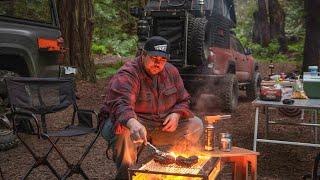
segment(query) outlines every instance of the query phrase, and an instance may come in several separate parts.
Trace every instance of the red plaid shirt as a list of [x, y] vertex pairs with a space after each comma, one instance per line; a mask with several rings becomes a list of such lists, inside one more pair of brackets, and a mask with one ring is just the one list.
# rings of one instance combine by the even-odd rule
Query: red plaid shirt
[[159, 73], [155, 78], [151, 78], [146, 72], [143, 67], [142, 58], [138, 56], [135, 60], [127, 62], [110, 81], [108, 90], [106, 94], [106, 98], [102, 109], [102, 113], [108, 113], [111, 119], [118, 124], [125, 125], [130, 118], [134, 118], [149, 122], [149, 121], [161, 124], [164, 121], [165, 117], [171, 113], [179, 113], [183, 119], [193, 117], [193, 113], [189, 109], [189, 100], [190, 96], [184, 87], [183, 82], [177, 69], [169, 63], [166, 64], [162, 72]]

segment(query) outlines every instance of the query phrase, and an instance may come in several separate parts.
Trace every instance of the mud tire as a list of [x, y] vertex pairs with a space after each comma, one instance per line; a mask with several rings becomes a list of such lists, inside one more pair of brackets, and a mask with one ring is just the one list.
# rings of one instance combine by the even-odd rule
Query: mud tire
[[0, 97], [4, 99], [4, 101], [7, 97], [7, 93], [6, 86], [4, 80], [5, 78], [10, 77], [18, 77], [20, 76], [16, 73], [11, 71], [5, 70], [0, 70]]
[[197, 66], [202, 65], [206, 65], [209, 53], [209, 49], [211, 42], [210, 34], [209, 30], [208, 21], [204, 18], [190, 18], [189, 22], [188, 39], [188, 47], [187, 45], [188, 51], [188, 63], [191, 65], [195, 65]]
[[223, 111], [228, 112], [233, 112], [236, 110], [238, 103], [239, 90], [238, 81], [235, 75], [233, 74], [228, 74], [223, 78], [221, 86], [222, 87], [221, 98], [222, 105], [223, 109]]
[[246, 87], [246, 95], [248, 99], [252, 100], [256, 99], [259, 95], [261, 84], [261, 76], [259, 72], [255, 72], [251, 81]]
[[[19, 142], [17, 138], [13, 132], [13, 130], [6, 127], [0, 121], [0, 151], [2, 151], [10, 149], [16, 146]], [[1, 99], [0, 106], [4, 109], [0, 111], [1, 114], [4, 114], [6, 110], [5, 110], [8, 105], [7, 91], [4, 79], [8, 77], [18, 77], [19, 75], [11, 71], [5, 70], [0, 70], [0, 96], [2, 100]], [[2, 121], [1, 117], [0, 120], [1, 121]]]
[[6, 129], [0, 129], [0, 151], [3, 151], [8, 150], [18, 145], [19, 143], [18, 139], [17, 138], [14, 134], [12, 130]]

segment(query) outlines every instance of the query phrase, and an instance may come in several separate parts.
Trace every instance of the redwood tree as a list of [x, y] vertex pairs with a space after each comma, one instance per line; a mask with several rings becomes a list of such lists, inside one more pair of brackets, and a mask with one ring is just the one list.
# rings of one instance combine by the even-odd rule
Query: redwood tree
[[276, 39], [279, 41], [280, 47], [280, 51], [282, 52], [286, 52], [287, 50], [287, 45], [285, 33], [285, 13], [278, 0], [269, 0], [269, 7], [270, 27], [270, 38], [272, 39]]
[[66, 55], [65, 64], [70, 65], [78, 67], [80, 77], [85, 80], [94, 81], [96, 80], [95, 72], [95, 68], [93, 60], [91, 56], [91, 46], [93, 30], [93, 0], [57, 0], [59, 16], [62, 33], [65, 40], [65, 46], [69, 49]]
[[265, 0], [258, 0], [258, 11], [254, 13], [254, 18], [253, 37], [253, 42], [259, 43], [264, 47], [268, 46], [268, 45], [270, 41], [270, 33], [268, 16], [268, 12], [266, 2]]
[[320, 64], [320, 12], [320, 0], [305, 0], [305, 13], [306, 33], [304, 51], [303, 71], [307, 71], [308, 67], [308, 66], [315, 65], [319, 66]]

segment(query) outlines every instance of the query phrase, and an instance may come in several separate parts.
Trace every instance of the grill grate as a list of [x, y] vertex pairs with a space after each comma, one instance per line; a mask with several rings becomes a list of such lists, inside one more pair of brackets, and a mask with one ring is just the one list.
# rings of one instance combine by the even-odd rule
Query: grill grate
[[150, 161], [141, 167], [139, 170], [150, 171], [154, 171], [161, 172], [165, 173], [188, 174], [196, 175], [200, 173], [200, 171], [208, 161], [211, 158], [209, 157], [203, 156], [199, 156], [198, 159], [198, 163], [197, 163], [190, 167], [182, 167], [175, 164], [163, 165], [162, 165], [158, 163], [153, 160]]

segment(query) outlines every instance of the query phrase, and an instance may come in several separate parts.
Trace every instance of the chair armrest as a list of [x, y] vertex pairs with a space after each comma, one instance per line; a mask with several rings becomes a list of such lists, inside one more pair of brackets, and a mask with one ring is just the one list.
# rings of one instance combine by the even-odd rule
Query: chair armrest
[[15, 123], [16, 117], [17, 115], [21, 115], [31, 117], [32, 120], [34, 120], [37, 130], [37, 134], [39, 139], [40, 139], [40, 130], [38, 121], [36, 117], [33, 113], [18, 111], [14, 111], [13, 114], [13, 123], [15, 134], [16, 132], [16, 128]]

